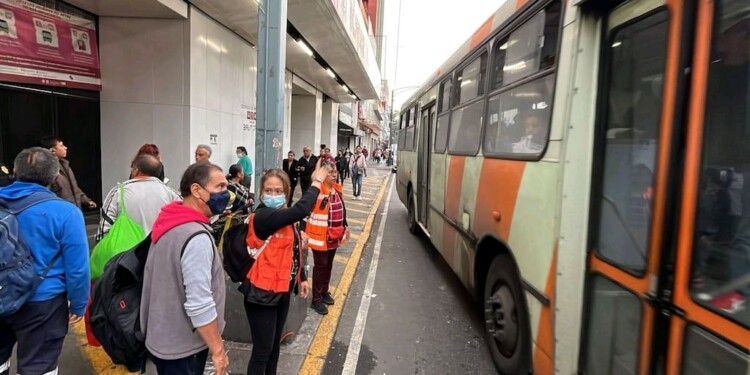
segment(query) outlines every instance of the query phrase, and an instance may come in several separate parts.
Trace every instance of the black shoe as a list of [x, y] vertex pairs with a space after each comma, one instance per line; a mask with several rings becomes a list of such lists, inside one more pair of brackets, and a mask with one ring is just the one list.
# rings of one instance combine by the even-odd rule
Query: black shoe
[[330, 293], [329, 294], [328, 292], [323, 295], [322, 302], [323, 303], [326, 305], [334, 305], [335, 301]]
[[321, 315], [327, 315], [328, 313], [328, 309], [325, 304], [321, 301], [321, 302], [314, 303], [310, 306], [314, 311]]

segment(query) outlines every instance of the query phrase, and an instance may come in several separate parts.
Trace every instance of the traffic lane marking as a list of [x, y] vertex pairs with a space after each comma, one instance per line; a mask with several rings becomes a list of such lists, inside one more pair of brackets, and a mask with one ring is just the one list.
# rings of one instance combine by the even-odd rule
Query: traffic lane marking
[[[311, 375], [320, 375], [325, 365], [326, 358], [335, 334], [336, 328], [341, 317], [344, 303], [337, 303], [329, 308], [329, 314], [323, 317], [313, 338], [312, 343], [306, 355], [301, 368], [298, 374]], [[375, 215], [385, 193], [390, 177], [390, 175], [384, 179], [379, 193], [373, 205], [362, 232], [352, 253], [337, 286], [334, 299], [342, 301], [345, 301], [351, 287], [356, 269], [359, 263], [362, 253], [371, 233]]]

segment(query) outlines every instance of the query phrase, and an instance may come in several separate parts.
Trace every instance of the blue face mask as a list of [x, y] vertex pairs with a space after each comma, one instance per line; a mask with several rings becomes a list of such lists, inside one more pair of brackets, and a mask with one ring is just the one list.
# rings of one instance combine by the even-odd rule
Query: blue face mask
[[229, 203], [230, 198], [230, 194], [228, 190], [225, 190], [221, 192], [211, 192], [209, 200], [205, 202], [213, 215], [218, 215], [223, 213], [227, 207]]
[[280, 208], [284, 206], [286, 202], [286, 196], [282, 195], [275, 195], [277, 196], [264, 194], [262, 198], [262, 200], [265, 206], [273, 208]]

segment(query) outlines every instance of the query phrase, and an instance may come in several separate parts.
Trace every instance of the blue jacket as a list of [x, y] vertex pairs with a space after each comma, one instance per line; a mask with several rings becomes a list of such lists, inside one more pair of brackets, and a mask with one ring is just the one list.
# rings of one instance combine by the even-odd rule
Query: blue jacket
[[[81, 317], [86, 307], [90, 291], [89, 258], [88, 240], [82, 213], [75, 205], [60, 199], [55, 199], [39, 203], [23, 211], [17, 216], [22, 238], [29, 248], [34, 258], [35, 269], [39, 274], [43, 271], [54, 256], [62, 249], [62, 255], [56, 262], [30, 301], [46, 301], [65, 293], [70, 303], [70, 312]], [[9, 186], [0, 189], [0, 201], [13, 210], [24, 206], [25, 198], [33, 193], [47, 195], [51, 198], [56, 198], [55, 194], [46, 188], [34, 183], [15, 182]]]

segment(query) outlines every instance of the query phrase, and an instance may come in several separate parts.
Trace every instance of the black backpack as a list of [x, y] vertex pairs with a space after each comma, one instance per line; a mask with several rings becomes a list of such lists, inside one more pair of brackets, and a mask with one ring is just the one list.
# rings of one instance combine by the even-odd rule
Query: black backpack
[[151, 242], [151, 234], [133, 248], [116, 255], [108, 261], [101, 277], [96, 281], [93, 291], [90, 309], [90, 319], [92, 332], [115, 364], [125, 365], [132, 373], [142, 370], [146, 355], [145, 338], [140, 325], [140, 309], [144, 275], [144, 270]]
[[244, 219], [240, 222], [227, 227], [224, 231], [221, 237], [220, 248], [222, 255], [222, 263], [224, 269], [232, 281], [238, 283], [245, 280], [250, 269], [254, 263], [255, 259], [249, 255], [246, 239], [248, 234], [248, 224]]

